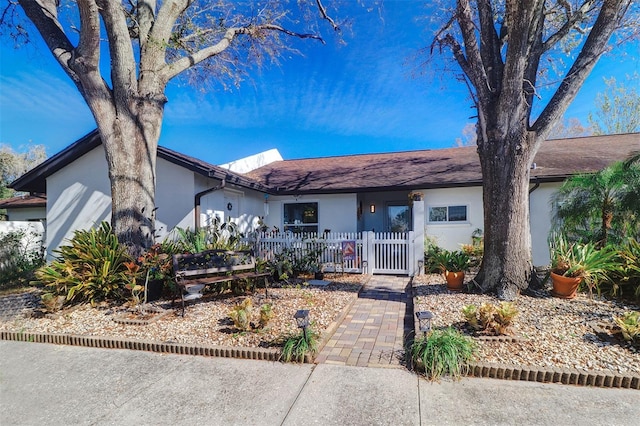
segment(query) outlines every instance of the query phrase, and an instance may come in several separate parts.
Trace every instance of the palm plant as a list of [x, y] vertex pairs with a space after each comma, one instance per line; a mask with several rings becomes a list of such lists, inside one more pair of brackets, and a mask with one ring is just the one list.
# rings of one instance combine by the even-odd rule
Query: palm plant
[[584, 242], [596, 242], [600, 248], [610, 242], [617, 243], [626, 235], [640, 236], [640, 158], [640, 151], [623, 162], [617, 162], [596, 173], [575, 175], [565, 181], [552, 200], [554, 207], [554, 227], [574, 239]]

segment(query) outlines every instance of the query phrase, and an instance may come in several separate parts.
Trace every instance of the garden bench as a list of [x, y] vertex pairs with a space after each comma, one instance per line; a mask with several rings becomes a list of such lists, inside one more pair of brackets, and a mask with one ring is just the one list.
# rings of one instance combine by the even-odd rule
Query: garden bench
[[188, 300], [203, 296], [199, 293], [189, 292], [192, 288], [203, 288], [207, 286], [243, 280], [253, 280], [264, 277], [265, 289], [265, 296], [268, 297], [268, 280], [269, 272], [257, 272], [256, 267], [256, 261], [252, 250], [241, 250], [233, 251], [221, 249], [214, 249], [192, 254], [177, 254], [172, 256], [173, 268], [177, 289], [180, 293], [182, 304], [182, 316], [184, 316], [185, 308], [185, 290], [189, 293]]

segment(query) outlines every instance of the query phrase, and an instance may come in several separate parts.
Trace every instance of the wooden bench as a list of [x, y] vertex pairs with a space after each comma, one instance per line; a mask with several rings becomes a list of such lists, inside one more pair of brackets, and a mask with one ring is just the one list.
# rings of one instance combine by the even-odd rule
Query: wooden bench
[[[244, 250], [234, 251], [215, 249], [192, 254], [177, 254], [172, 256], [173, 270], [178, 291], [180, 292], [182, 304], [182, 317], [185, 312], [185, 291], [200, 285], [205, 286], [243, 280], [253, 280], [264, 277], [265, 291], [265, 296], [268, 297], [268, 280], [269, 272], [257, 272], [255, 257], [252, 250]], [[189, 293], [188, 300], [203, 296], [199, 293]]]

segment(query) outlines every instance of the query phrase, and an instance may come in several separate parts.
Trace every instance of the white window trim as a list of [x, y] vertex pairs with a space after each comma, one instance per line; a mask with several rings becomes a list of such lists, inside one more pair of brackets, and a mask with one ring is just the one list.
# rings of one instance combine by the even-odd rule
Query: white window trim
[[[426, 217], [428, 225], [445, 225], [449, 226], [454, 225], [463, 225], [470, 224], [469, 215], [469, 205], [460, 203], [452, 203], [448, 204], [440, 204], [428, 205], [426, 211]], [[464, 206], [466, 209], [466, 221], [448, 221], [448, 211], [450, 207], [455, 207], [458, 206]], [[440, 208], [443, 207], [447, 208], [447, 221], [430, 221], [431, 214], [430, 216], [431, 209], [436, 208]]]

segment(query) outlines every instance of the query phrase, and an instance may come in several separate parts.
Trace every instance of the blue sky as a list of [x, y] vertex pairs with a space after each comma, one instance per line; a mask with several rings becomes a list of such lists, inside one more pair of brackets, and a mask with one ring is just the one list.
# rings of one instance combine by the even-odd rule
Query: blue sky
[[[326, 46], [311, 40], [295, 42], [303, 56], [287, 55], [278, 65], [250, 71], [250, 80], [228, 92], [220, 85], [203, 90], [175, 82], [167, 90], [168, 99], [160, 144], [215, 164], [220, 164], [276, 147], [285, 159], [452, 147], [473, 113], [465, 86], [449, 77], [414, 77], [417, 61], [413, 58], [419, 49], [429, 44], [429, 33], [418, 18], [424, 14], [423, 2], [411, 0], [385, 0], [382, 12], [349, 7], [353, 30], [344, 34], [344, 47], [328, 37]], [[82, 98], [42, 44], [17, 51], [5, 42], [0, 47], [0, 141], [19, 150], [29, 143], [46, 145], [48, 155], [52, 155], [95, 128], [95, 123]], [[615, 76], [621, 82], [626, 74], [640, 71], [640, 56], [635, 45], [626, 50], [634, 55], [607, 56], [601, 60], [565, 116], [577, 117], [585, 124], [596, 94], [605, 88], [603, 77]]]

